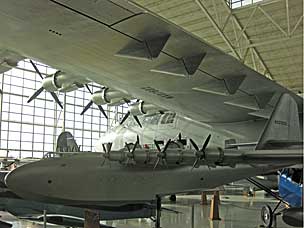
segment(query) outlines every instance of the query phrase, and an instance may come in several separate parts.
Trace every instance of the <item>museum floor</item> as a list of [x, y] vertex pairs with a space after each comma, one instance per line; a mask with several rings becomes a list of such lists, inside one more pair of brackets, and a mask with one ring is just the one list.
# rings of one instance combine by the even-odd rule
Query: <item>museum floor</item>
[[[165, 211], [162, 213], [161, 222], [163, 228], [183, 228], [187, 227], [192, 228], [254, 228], [263, 227], [260, 217], [260, 213], [261, 207], [267, 203], [273, 207], [276, 205], [276, 201], [271, 198], [265, 198], [263, 192], [258, 192], [255, 197], [248, 197], [240, 195], [221, 195], [220, 214], [221, 221], [212, 221], [209, 219], [210, 205], [202, 206], [200, 203], [200, 195], [194, 196], [178, 196], [175, 204], [164, 200], [163, 207], [172, 209], [181, 212], [177, 214], [171, 212]], [[154, 226], [154, 223], [149, 219], [130, 219], [132, 220], [109, 221], [105, 222], [106, 225], [121, 228], [150, 228]], [[44, 225], [22, 220], [18, 220], [4, 212], [0, 213], [2, 220], [10, 221], [13, 225], [13, 228], [42, 228]], [[289, 226], [283, 223], [282, 219], [278, 215], [277, 224], [277, 228], [288, 228]], [[194, 224], [192, 224], [192, 217], [193, 205], [194, 207]], [[48, 225], [47, 227], [59, 228], [61, 226]]]

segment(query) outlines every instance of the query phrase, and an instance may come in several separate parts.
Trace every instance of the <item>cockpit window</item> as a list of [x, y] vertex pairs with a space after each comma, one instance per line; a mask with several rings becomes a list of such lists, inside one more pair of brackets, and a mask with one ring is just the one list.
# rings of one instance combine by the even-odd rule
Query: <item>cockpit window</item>
[[162, 124], [170, 124], [174, 123], [174, 121], [176, 114], [174, 113], [166, 113], [162, 116], [161, 123]]

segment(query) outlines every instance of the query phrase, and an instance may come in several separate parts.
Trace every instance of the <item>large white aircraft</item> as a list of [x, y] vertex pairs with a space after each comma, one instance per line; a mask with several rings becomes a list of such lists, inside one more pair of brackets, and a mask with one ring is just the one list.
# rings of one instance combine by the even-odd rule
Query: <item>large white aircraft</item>
[[[125, 204], [152, 200], [163, 195], [215, 187], [229, 182], [302, 162], [303, 108], [303, 99], [292, 92], [259, 74], [234, 58], [161, 18], [134, 4], [130, 1], [112, 0], [97, 1], [93, 0], [5, 0], [0, 2], [0, 28], [3, 32], [0, 37], [1, 62], [3, 71], [15, 66], [17, 61], [23, 58], [30, 58], [50, 65], [61, 72], [51, 76], [53, 80], [43, 80], [45, 84], [51, 83], [49, 93], [55, 90], [67, 91], [89, 81], [104, 85], [104, 89], [93, 95], [92, 100], [85, 108], [82, 114], [94, 103], [99, 106], [106, 103], [117, 104], [137, 99], [121, 122], [123, 124], [128, 117], [133, 117], [140, 126], [139, 115], [152, 115], [172, 111], [194, 123], [205, 126], [209, 130], [199, 135], [202, 139], [190, 140], [192, 147], [170, 147], [170, 140], [161, 148], [156, 135], [155, 149], [138, 148], [138, 140], [134, 148], [127, 147], [121, 150], [111, 150], [111, 143], [104, 144], [104, 153], [85, 153], [73, 156], [47, 159], [18, 168], [7, 177], [7, 185], [24, 198], [75, 205], [87, 206]], [[234, 139], [235, 144], [256, 144], [255, 148], [245, 149], [225, 148], [225, 139]], [[44, 83], [41, 89], [30, 98], [34, 99], [44, 88]], [[203, 143], [202, 147], [198, 148], [197, 143]]]

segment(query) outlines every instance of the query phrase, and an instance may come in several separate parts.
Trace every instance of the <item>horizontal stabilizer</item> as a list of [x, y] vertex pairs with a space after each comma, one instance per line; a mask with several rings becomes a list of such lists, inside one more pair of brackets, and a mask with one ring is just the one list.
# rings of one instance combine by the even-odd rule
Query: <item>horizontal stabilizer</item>
[[246, 161], [251, 164], [271, 164], [275, 165], [282, 164], [301, 164], [303, 159], [303, 153], [302, 149], [291, 149], [287, 151], [286, 150], [286, 149], [279, 150], [275, 150], [271, 149], [272, 150], [267, 150], [261, 149], [263, 150], [259, 150], [247, 151], [242, 154], [243, 160]]
[[303, 146], [303, 141], [284, 141], [276, 140], [272, 141], [270, 139], [267, 143], [267, 146], [271, 148], [286, 148], [299, 147]]
[[[269, 142], [273, 143], [277, 141], [280, 142], [301, 142], [301, 136], [299, 119], [298, 108], [297, 104], [293, 98], [289, 94], [285, 93], [286, 94], [282, 94], [269, 120], [268, 121], [256, 147], [257, 150], [265, 149], [269, 148]], [[290, 146], [289, 144], [285, 146], [287, 147]]]
[[240, 143], [236, 143], [235, 141], [234, 144], [232, 140], [230, 143], [230, 140], [226, 140], [225, 143], [225, 149], [238, 149], [242, 147], [252, 147], [257, 145], [257, 142]]
[[269, 119], [270, 118], [273, 111], [273, 108], [271, 107], [267, 107], [267, 108], [248, 113], [250, 115], [266, 119]]

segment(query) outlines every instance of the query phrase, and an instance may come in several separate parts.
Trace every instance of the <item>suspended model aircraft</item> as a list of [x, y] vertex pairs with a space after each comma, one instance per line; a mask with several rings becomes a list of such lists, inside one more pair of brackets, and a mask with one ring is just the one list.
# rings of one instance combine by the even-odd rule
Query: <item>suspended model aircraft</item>
[[[160, 196], [168, 194], [215, 187], [229, 182], [302, 162], [302, 127], [303, 99], [287, 89], [264, 77], [229, 55], [213, 47], [178, 27], [134, 4], [130, 1], [108, 0], [101, 1], [63, 0], [3, 0], [0, 5], [0, 30], [6, 32], [0, 36], [0, 50], [6, 54], [2, 56], [5, 67], [14, 65], [14, 59], [30, 58], [45, 63], [70, 75], [100, 84], [108, 88], [100, 98], [114, 103], [118, 101], [127, 102], [129, 98], [135, 98], [136, 102], [129, 105], [129, 111], [121, 121], [122, 125], [126, 119], [132, 117], [141, 125], [138, 120], [140, 115], [151, 115], [171, 111], [192, 121], [205, 125], [208, 132], [196, 140], [190, 140], [191, 148], [170, 148], [171, 140], [166, 141], [162, 149], [156, 139], [155, 149], [138, 148], [139, 140], [133, 148], [127, 147], [121, 150], [111, 150], [111, 144], [104, 144], [105, 153], [86, 153], [68, 157], [47, 159], [18, 168], [7, 177], [7, 184], [18, 194], [26, 198], [75, 205], [95, 206], [108, 204], [115, 205], [132, 203], [155, 199], [160, 203]], [[233, 139], [234, 144], [256, 144], [255, 148], [248, 149], [224, 148], [227, 139]], [[77, 186], [79, 179], [86, 181], [81, 187]], [[86, 109], [94, 103], [98, 105], [102, 104], [93, 99]], [[196, 145], [203, 142], [201, 149]]]

